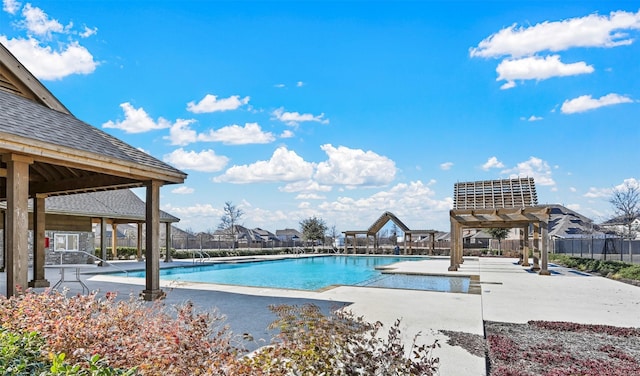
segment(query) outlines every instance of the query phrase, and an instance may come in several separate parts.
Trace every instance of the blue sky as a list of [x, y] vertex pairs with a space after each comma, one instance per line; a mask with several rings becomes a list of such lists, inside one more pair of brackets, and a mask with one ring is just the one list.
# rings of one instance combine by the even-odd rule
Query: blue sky
[[244, 210], [243, 225], [267, 229], [298, 228], [300, 220], [316, 215], [338, 231], [366, 229], [385, 211], [393, 212], [412, 229], [448, 230], [454, 182], [534, 176], [540, 203], [562, 204], [600, 222], [614, 214], [607, 198], [614, 187], [640, 181], [640, 7], [637, 1], [494, 1], [328, 2], [170, 1], [4, 1], [0, 19], [0, 41], [79, 118], [188, 173], [185, 184], [162, 187], [161, 208], [181, 218], [180, 227], [198, 232], [217, 228], [226, 200]]

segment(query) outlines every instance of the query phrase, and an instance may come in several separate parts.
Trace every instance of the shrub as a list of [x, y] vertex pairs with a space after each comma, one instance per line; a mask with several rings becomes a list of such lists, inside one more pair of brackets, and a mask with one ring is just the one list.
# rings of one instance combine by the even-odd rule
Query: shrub
[[369, 323], [349, 312], [337, 311], [327, 316], [321, 314], [319, 307], [312, 305], [302, 306], [272, 306], [271, 308], [278, 318], [270, 327], [280, 329], [280, 333], [272, 346], [261, 349], [251, 357], [246, 359], [247, 365], [272, 375], [435, 375], [440, 361], [432, 356], [432, 350], [440, 345], [436, 342], [431, 345], [417, 345], [415, 337], [408, 356], [400, 338], [399, 320], [389, 329], [386, 341], [376, 336], [383, 325], [379, 322]]
[[635, 280], [640, 280], [640, 265], [635, 265], [619, 270], [617, 274], [620, 278], [623, 278]]
[[35, 331], [23, 334], [17, 334], [0, 327], [0, 373], [4, 375], [8, 374], [17, 375], [26, 375], [37, 374], [47, 369], [46, 359], [41, 350], [44, 342]]
[[135, 374], [135, 368], [128, 370], [121, 370], [110, 367], [96, 354], [85, 362], [77, 364], [70, 364], [66, 362], [64, 353], [56, 355], [48, 354], [42, 349], [45, 345], [43, 338], [36, 332], [31, 332], [23, 334], [11, 333], [0, 326], [0, 372], [4, 375], [30, 375], [53, 376], [59, 375], [96, 376], [114, 376], [119, 375], [126, 376]]
[[[5, 337], [0, 336], [0, 368], [2, 374], [75, 375], [109, 376], [116, 375], [223, 375], [244, 376], [305, 374], [350, 375], [432, 375], [437, 372], [439, 361], [431, 353], [440, 344], [416, 345], [416, 338], [407, 353], [400, 337], [399, 320], [390, 328], [386, 340], [376, 336], [382, 327], [379, 322], [372, 324], [347, 312], [336, 312], [324, 317], [317, 306], [290, 307], [284, 306], [272, 307], [278, 318], [270, 327], [282, 330], [273, 345], [258, 351], [251, 357], [239, 357], [246, 352], [233, 344], [233, 336], [222, 323], [223, 317], [212, 313], [196, 313], [189, 302], [170, 309], [156, 302], [152, 304], [133, 298], [118, 300], [115, 294], [107, 293], [103, 299], [95, 295], [66, 297], [64, 293], [55, 292], [37, 293], [29, 291], [12, 298], [0, 297], [0, 319]], [[8, 369], [25, 371], [11, 373]]]
[[0, 298], [0, 321], [6, 329], [19, 333], [39, 332], [44, 341], [43, 350], [57, 354], [65, 353], [72, 364], [79, 363], [98, 354], [104, 355], [104, 361], [113, 367], [122, 368], [137, 367], [138, 374], [151, 375], [192, 375], [207, 370], [216, 370], [208, 373], [214, 375], [234, 365], [240, 351], [230, 344], [231, 337], [226, 327], [218, 325], [222, 317], [209, 314], [195, 314], [191, 303], [176, 307], [174, 314], [158, 304], [149, 305], [140, 300], [133, 299], [117, 301], [115, 294], [109, 294], [103, 299], [98, 299], [95, 294], [67, 298], [64, 294], [52, 291], [40, 294], [28, 291], [18, 297]]
[[598, 273], [604, 276], [611, 276], [614, 278], [624, 278], [634, 280], [640, 280], [640, 265], [636, 265], [620, 261], [606, 260], [597, 260], [574, 257], [558, 254], [550, 254], [550, 260], [567, 267], [589, 272]]

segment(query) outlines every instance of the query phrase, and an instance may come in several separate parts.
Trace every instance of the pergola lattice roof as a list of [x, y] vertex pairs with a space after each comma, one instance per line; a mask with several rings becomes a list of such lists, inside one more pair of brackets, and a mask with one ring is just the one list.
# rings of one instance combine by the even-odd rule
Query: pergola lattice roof
[[517, 208], [535, 206], [538, 204], [537, 195], [533, 178], [515, 178], [517, 179], [494, 180], [469, 182], [455, 183], [454, 188], [454, 209], [488, 209]]

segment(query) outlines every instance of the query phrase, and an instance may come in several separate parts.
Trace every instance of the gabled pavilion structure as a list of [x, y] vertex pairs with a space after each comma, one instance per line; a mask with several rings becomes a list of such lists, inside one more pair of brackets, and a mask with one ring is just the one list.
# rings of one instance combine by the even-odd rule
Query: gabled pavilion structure
[[463, 228], [521, 228], [523, 236], [523, 249], [522, 266], [529, 266], [529, 227], [533, 226], [534, 247], [541, 247], [541, 264], [540, 275], [549, 275], [547, 262], [548, 252], [548, 226], [550, 215], [550, 208], [546, 206], [538, 206], [536, 190], [533, 178], [518, 178], [513, 179], [482, 181], [458, 183], [454, 184], [454, 208], [450, 212], [451, 234], [450, 271], [456, 271], [463, 262], [463, 253], [462, 232]]
[[[0, 43], [0, 201], [7, 202], [3, 224], [6, 259], [7, 296], [13, 296], [28, 287], [28, 228], [32, 227], [34, 235], [33, 249], [34, 257], [32, 286], [45, 277], [41, 273], [45, 250], [45, 197], [140, 187], [146, 188], [145, 212], [146, 234], [146, 282], [142, 295], [145, 300], [153, 300], [165, 296], [159, 285], [159, 260], [160, 186], [183, 183], [186, 177], [185, 173], [78, 119], [34, 76]], [[33, 224], [29, 226], [28, 201], [33, 200]]]
[[349, 238], [353, 239], [352, 243], [355, 254], [357, 247], [357, 235], [366, 235], [366, 253], [369, 253], [369, 247], [370, 239], [373, 239], [373, 245], [374, 253], [378, 250], [378, 244], [377, 233], [390, 221], [392, 222], [405, 234], [403, 248], [405, 254], [407, 254], [407, 244], [409, 244], [409, 253], [411, 253], [413, 235], [429, 235], [431, 248], [430, 249], [430, 254], [432, 254], [435, 246], [435, 234], [439, 231], [433, 230], [410, 230], [397, 216], [390, 212], [386, 211], [366, 230], [356, 230], [344, 231], [345, 239], [345, 252], [348, 248]]

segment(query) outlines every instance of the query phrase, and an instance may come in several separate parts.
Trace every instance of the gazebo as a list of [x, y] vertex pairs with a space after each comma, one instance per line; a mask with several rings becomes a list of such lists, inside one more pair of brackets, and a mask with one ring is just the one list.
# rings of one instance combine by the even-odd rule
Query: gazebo
[[548, 252], [548, 226], [551, 209], [547, 206], [538, 206], [535, 186], [533, 178], [518, 178], [512, 179], [483, 181], [456, 183], [454, 187], [454, 208], [450, 212], [451, 234], [450, 271], [456, 271], [463, 262], [463, 253], [462, 232], [463, 228], [521, 228], [523, 236], [523, 249], [522, 266], [529, 266], [529, 226], [533, 227], [534, 244], [541, 247], [541, 264], [540, 275], [549, 275], [547, 262]]
[[[55, 196], [79, 193], [142, 187], [146, 188], [145, 212], [146, 234], [146, 283], [142, 295], [147, 301], [165, 296], [159, 285], [159, 259], [160, 187], [167, 184], [183, 183], [186, 177], [185, 173], [76, 118], [63, 104], [0, 43], [0, 178], [0, 201], [6, 201], [5, 219], [3, 224], [7, 271], [7, 296], [15, 295], [28, 286], [39, 286], [44, 279], [45, 225], [45, 198]], [[31, 226], [34, 234], [33, 251], [33, 279], [28, 285], [28, 230]], [[28, 206], [29, 200], [33, 200], [33, 219], [30, 227], [29, 222]]]
[[407, 253], [407, 241], [409, 245], [409, 252], [411, 252], [413, 235], [428, 235], [430, 238], [430, 254], [432, 254], [435, 246], [435, 238], [436, 230], [411, 230], [394, 214], [386, 210], [367, 230], [356, 230], [344, 231], [345, 239], [345, 251], [348, 246], [348, 239], [352, 237], [353, 241], [354, 253], [357, 248], [357, 235], [366, 235], [367, 253], [369, 248], [369, 241], [372, 237], [374, 245], [374, 253], [376, 252], [378, 243], [377, 238], [377, 233], [390, 221], [394, 223], [405, 235], [403, 248], [406, 255]]

